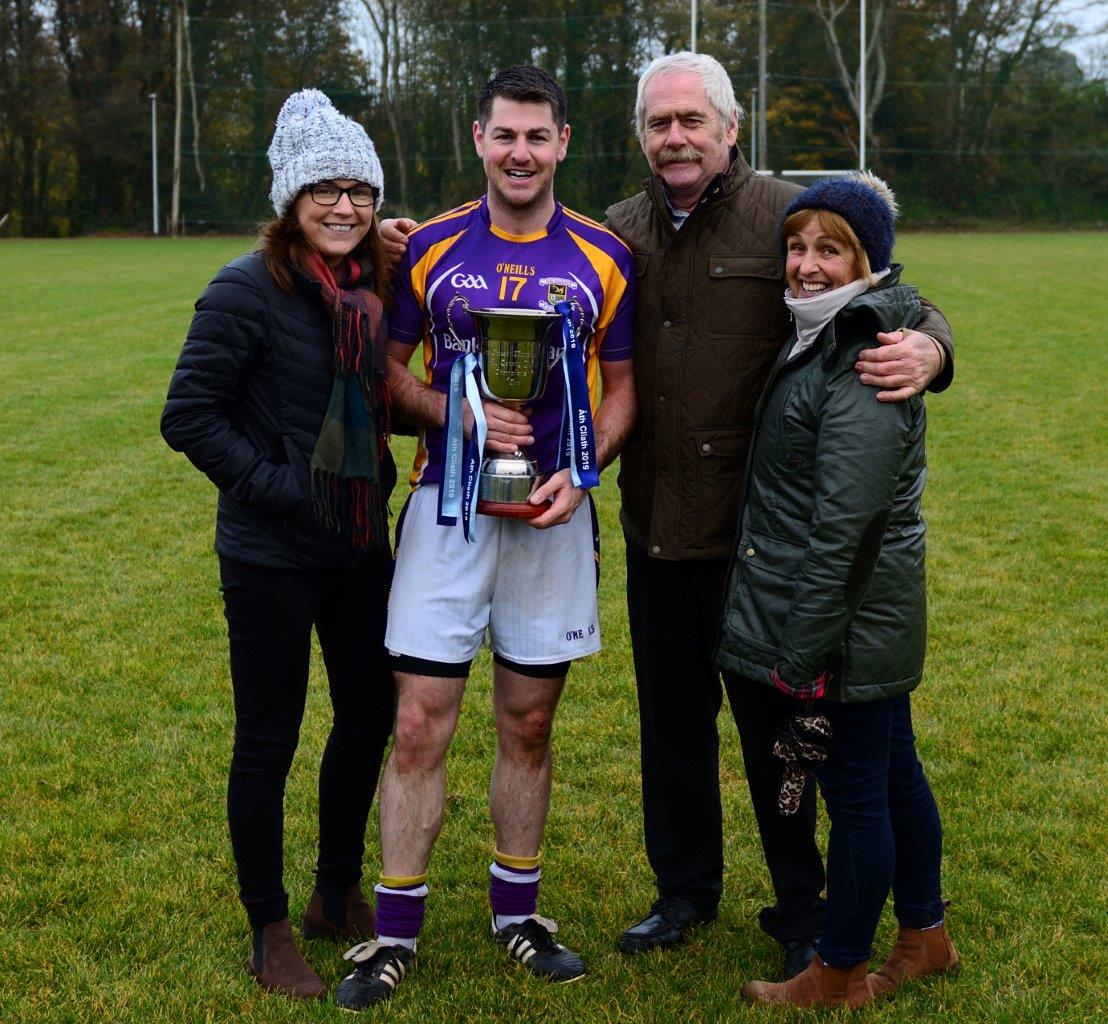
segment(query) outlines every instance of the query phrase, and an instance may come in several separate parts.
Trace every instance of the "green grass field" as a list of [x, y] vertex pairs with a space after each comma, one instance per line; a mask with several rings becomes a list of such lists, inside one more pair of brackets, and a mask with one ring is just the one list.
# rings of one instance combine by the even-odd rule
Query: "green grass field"
[[[0, 1022], [294, 1022], [350, 1020], [331, 1003], [300, 1005], [260, 992], [243, 971], [249, 932], [238, 902], [223, 808], [232, 719], [224, 630], [212, 542], [215, 489], [158, 437], [159, 411], [196, 296], [221, 263], [247, 247], [247, 240], [102, 240], [0, 243]], [[957, 380], [949, 393], [929, 399], [931, 639], [927, 677], [915, 700], [920, 747], [944, 817], [951, 929], [966, 965], [960, 979], [920, 984], [860, 1020], [992, 1022], [1102, 1021], [1108, 1013], [1105, 641], [1108, 357], [1102, 328], [1108, 235], [958, 235], [906, 236], [898, 249], [909, 279], [947, 312], [957, 334]], [[605, 651], [574, 668], [557, 723], [555, 797], [544, 854], [543, 912], [556, 917], [591, 969], [584, 983], [552, 989], [510, 966], [487, 939], [486, 869], [492, 845], [484, 792], [493, 749], [486, 661], [477, 666], [449, 766], [449, 815], [432, 864], [433, 895], [418, 970], [377, 1018], [392, 1021], [758, 1021], [802, 1018], [743, 1006], [738, 991], [746, 978], [775, 976], [776, 948], [756, 929], [755, 912], [770, 897], [731, 722], [721, 717], [728, 870], [720, 920], [674, 952], [627, 959], [615, 952], [615, 937], [654, 897], [640, 836], [637, 721], [623, 600], [623, 573], [614, 472], [600, 489], [605, 551], [601, 593]], [[287, 798], [286, 881], [298, 915], [313, 883], [315, 776], [329, 714], [317, 656], [305, 726]], [[305, 953], [329, 984], [343, 973], [338, 948], [316, 940]], [[877, 942], [883, 954], [894, 930], [887, 910]], [[367, 853], [367, 875], [377, 874], [375, 824]], [[397, 442], [398, 463], [410, 458], [410, 443]]]

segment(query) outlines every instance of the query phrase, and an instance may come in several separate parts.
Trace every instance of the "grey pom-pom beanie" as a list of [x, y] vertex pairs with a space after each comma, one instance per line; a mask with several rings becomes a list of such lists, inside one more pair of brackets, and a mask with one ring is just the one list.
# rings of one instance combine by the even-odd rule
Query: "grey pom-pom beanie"
[[278, 115], [274, 135], [268, 151], [273, 177], [270, 199], [278, 217], [284, 216], [289, 206], [304, 187], [324, 180], [351, 179], [364, 182], [377, 190], [377, 208], [381, 206], [384, 196], [382, 167], [374, 146], [364, 128], [355, 121], [339, 113], [325, 94], [315, 89], [305, 89], [288, 96]]

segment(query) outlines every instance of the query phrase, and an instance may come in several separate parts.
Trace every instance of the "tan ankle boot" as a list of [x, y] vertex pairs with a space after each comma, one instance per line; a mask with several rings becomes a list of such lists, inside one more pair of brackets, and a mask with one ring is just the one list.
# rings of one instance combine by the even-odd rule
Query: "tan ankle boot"
[[783, 983], [756, 981], [748, 982], [743, 989], [743, 996], [748, 1002], [786, 1004], [804, 1007], [816, 1005], [834, 1007], [839, 1006], [858, 1007], [873, 1000], [874, 996], [867, 978], [867, 961], [846, 969], [838, 969], [827, 966], [817, 954], [807, 968], [797, 976]]
[[876, 972], [869, 975], [869, 981], [876, 996], [882, 997], [890, 995], [902, 982], [937, 973], [957, 975], [960, 969], [959, 956], [951, 941], [944, 921], [940, 926], [924, 930], [900, 928], [893, 948], [884, 965]]
[[261, 957], [255, 952], [248, 963], [248, 971], [263, 988], [297, 998], [312, 999], [322, 999], [326, 993], [326, 988], [319, 976], [311, 969], [301, 954], [294, 939], [288, 918], [266, 925], [261, 931]]
[[326, 916], [324, 895], [317, 886], [313, 891], [301, 922], [302, 935], [307, 938], [325, 937], [355, 942], [374, 938], [376, 933], [374, 909], [365, 899], [360, 883], [356, 883], [347, 890], [345, 908], [341, 922], [331, 920]]

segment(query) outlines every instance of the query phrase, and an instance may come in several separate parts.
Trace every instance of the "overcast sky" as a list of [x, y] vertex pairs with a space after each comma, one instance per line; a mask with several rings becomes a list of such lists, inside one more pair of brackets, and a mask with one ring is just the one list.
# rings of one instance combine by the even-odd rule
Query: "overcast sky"
[[[1062, 7], [1064, 18], [1078, 29], [1079, 36], [1067, 44], [1067, 49], [1076, 54], [1084, 70], [1104, 73], [1106, 50], [1108, 50], [1108, 6], [1101, 0], [1067, 0]], [[1099, 63], [1099, 69], [1093, 66]]]

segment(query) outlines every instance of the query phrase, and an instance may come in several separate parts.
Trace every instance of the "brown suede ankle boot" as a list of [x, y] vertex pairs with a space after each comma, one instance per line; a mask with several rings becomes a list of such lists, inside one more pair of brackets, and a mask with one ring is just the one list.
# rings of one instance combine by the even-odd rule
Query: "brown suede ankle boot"
[[324, 894], [318, 886], [314, 889], [301, 923], [302, 934], [307, 938], [331, 938], [354, 942], [372, 939], [375, 935], [375, 917], [373, 908], [366, 900], [359, 883], [354, 883], [346, 892], [344, 905], [328, 906]]
[[853, 1008], [861, 1006], [873, 1000], [874, 996], [867, 978], [867, 961], [846, 969], [838, 969], [827, 966], [817, 954], [806, 969], [795, 977], [783, 983], [750, 981], [743, 987], [743, 996], [748, 1002], [785, 1004], [803, 1007], [816, 1005], [833, 1007], [842, 1006]]
[[924, 930], [900, 928], [893, 948], [884, 965], [876, 972], [869, 975], [869, 981], [876, 996], [882, 997], [890, 995], [902, 982], [937, 973], [957, 975], [960, 969], [959, 956], [951, 941], [944, 921], [940, 926]]
[[254, 952], [248, 963], [248, 971], [263, 988], [297, 998], [310, 999], [322, 999], [326, 993], [325, 985], [303, 958], [294, 939], [289, 920], [285, 918], [254, 931]]

